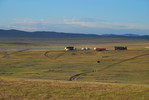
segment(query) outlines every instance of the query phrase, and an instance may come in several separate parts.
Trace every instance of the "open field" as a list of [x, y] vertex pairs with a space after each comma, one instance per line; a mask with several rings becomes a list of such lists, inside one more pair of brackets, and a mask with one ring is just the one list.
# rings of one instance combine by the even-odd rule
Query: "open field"
[[1, 85], [0, 92], [0, 100], [148, 100], [149, 96], [148, 97], [149, 90], [149, 86], [147, 85], [143, 85], [125, 84], [105, 83], [89, 82], [75, 82], [61, 81], [35, 80], [20, 80], [14, 79], [16, 80], [10, 79], [0, 79], [0, 87]]
[[[65, 100], [67, 99], [74, 100], [78, 99], [80, 100], [84, 99], [91, 100], [148, 100], [149, 86], [149, 49], [145, 47], [149, 47], [149, 41], [147, 40], [124, 39], [112, 38], [113, 39], [105, 38], [96, 38], [90, 39], [86, 38], [82, 39], [81, 38], [77, 39], [72, 39], [36, 39], [0, 39], [0, 44], [0, 99], [5, 100], [29, 100], [27, 99], [35, 100], [52, 100], [61, 99]], [[78, 48], [84, 47], [88, 47], [92, 48], [97, 47], [104, 47], [108, 49], [107, 51], [93, 51], [95, 50], [83, 51], [79, 50], [77, 51], [71, 51], [67, 52], [63, 50], [66, 45], [72, 45]], [[115, 51], [113, 47], [120, 45], [128, 46], [128, 50], [120, 51]], [[69, 80], [72, 76], [80, 73], [84, 73], [71, 82]], [[97, 63], [98, 60], [101, 63]]]

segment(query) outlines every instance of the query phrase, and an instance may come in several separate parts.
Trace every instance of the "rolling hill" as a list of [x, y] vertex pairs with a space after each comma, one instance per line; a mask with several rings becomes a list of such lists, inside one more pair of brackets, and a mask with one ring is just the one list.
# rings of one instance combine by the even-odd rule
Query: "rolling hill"
[[13, 30], [0, 30], [0, 37], [20, 37], [35, 38], [70, 38], [74, 37], [72, 38], [81, 37], [96, 37], [99, 35], [91, 34], [81, 34], [75, 33], [77, 34], [72, 33], [74, 34], [69, 33], [55, 32], [40, 31], [32, 32], [23, 31], [17, 30], [11, 29]]
[[101, 35], [93, 34], [88, 34], [72, 33], [66, 33], [60, 32], [44, 31], [40, 31], [30, 32], [18, 30], [10, 29], [12, 30], [6, 30], [0, 29], [0, 37], [8, 37], [19, 38], [17, 37], [26, 38], [73, 38], [88, 37], [109, 37], [124, 38], [132, 38], [145, 39], [149, 39], [149, 35], [143, 35], [139, 36], [141, 35], [131, 34], [125, 34], [121, 35], [111, 34], [105, 34]]

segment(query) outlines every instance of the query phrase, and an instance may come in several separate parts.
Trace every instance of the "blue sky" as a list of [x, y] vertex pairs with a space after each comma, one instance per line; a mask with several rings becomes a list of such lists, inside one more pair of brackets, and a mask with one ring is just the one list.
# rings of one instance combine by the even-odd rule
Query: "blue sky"
[[78, 33], [109, 34], [130, 34], [130, 33], [143, 35], [144, 34], [149, 34], [149, 0], [0, 0], [0, 29], [16, 29], [28, 31], [50, 31], [65, 32]]

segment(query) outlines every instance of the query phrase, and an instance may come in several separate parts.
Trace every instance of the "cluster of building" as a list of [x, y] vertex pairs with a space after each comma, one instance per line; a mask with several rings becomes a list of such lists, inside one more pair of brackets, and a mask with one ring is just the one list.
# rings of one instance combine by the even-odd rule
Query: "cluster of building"
[[[66, 46], [65, 49], [67, 51], [73, 51], [78, 49], [73, 46]], [[114, 49], [117, 50], [127, 50], [127, 46], [115, 46]], [[108, 49], [104, 48], [94, 48], [94, 50], [99, 51], [104, 51]], [[81, 50], [90, 50], [92, 49], [85, 47], [87, 48], [81, 48]]]

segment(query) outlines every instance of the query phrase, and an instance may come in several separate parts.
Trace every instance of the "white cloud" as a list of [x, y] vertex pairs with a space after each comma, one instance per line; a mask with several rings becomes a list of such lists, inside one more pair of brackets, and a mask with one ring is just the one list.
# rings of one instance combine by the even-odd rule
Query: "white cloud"
[[130, 23], [126, 24], [114, 22], [110, 22], [102, 20], [96, 20], [88, 19], [87, 21], [83, 19], [77, 19], [71, 18], [73, 19], [70, 18], [68, 19], [63, 20], [65, 21], [65, 24], [74, 24], [83, 26], [87, 27], [98, 28], [103, 28], [118, 29], [149, 29], [149, 26], [147, 25], [133, 24], [128, 24]]
[[[53, 31], [68, 32], [72, 32], [89, 33], [87, 32], [92, 33], [104, 32], [111, 33], [112, 31], [113, 30], [130, 30], [149, 30], [149, 25], [131, 24], [132, 23], [125, 24], [127, 23], [109, 22], [111, 21], [102, 20], [91, 18], [57, 18], [59, 17], [55, 18], [50, 17], [50, 18], [32, 19], [14, 19], [10, 24], [6, 25], [1, 25], [0, 28], [9, 29], [15, 29], [29, 31]], [[105, 30], [110, 30], [109, 32]]]

